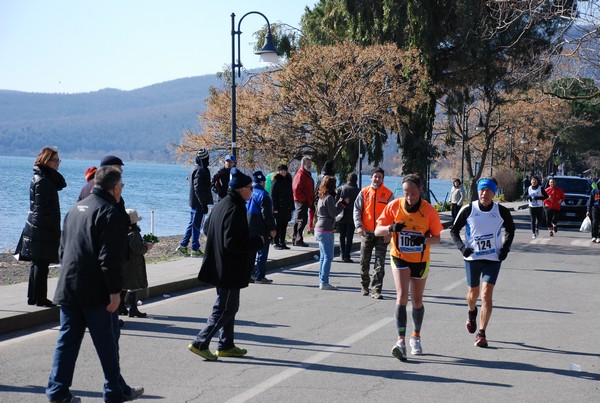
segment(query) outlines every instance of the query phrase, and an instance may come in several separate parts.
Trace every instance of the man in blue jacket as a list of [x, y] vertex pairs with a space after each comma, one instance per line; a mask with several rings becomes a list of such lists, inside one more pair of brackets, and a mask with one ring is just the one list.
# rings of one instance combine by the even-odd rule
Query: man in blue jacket
[[266, 269], [266, 265], [270, 244], [270, 240], [276, 236], [276, 226], [273, 214], [272, 201], [264, 187], [266, 179], [262, 171], [257, 171], [253, 173], [254, 188], [250, 200], [246, 201], [247, 214], [250, 236], [262, 236], [266, 241], [263, 246], [255, 253], [250, 255], [250, 264], [253, 268], [256, 260], [256, 266], [252, 272], [250, 282], [261, 284], [269, 284], [273, 281], [265, 277]]
[[[248, 286], [250, 274], [250, 255], [263, 246], [264, 240], [260, 236], [250, 237], [245, 203], [252, 196], [252, 179], [233, 167], [230, 176], [228, 194], [216, 204], [206, 224], [207, 239], [204, 259], [198, 276], [199, 280], [216, 286], [217, 297], [211, 314], [204, 329], [200, 331], [193, 342], [189, 344], [188, 349], [207, 360], [213, 361], [220, 357], [240, 357], [246, 355], [247, 351], [234, 345], [234, 330], [235, 316], [239, 308], [240, 289]], [[217, 332], [220, 332], [216, 355], [209, 350], [210, 341]]]
[[119, 305], [122, 286], [122, 270], [127, 242], [123, 219], [117, 205], [121, 199], [123, 185], [120, 171], [112, 166], [103, 166], [97, 172], [94, 180], [95, 184], [91, 194], [71, 208], [65, 217], [60, 247], [61, 271], [53, 303], [60, 305], [60, 330], [46, 392], [50, 402], [80, 402], [70, 391], [74, 369], [83, 337], [87, 327], [92, 338], [104, 372], [104, 402], [122, 402], [136, 399], [143, 394], [144, 388], [133, 388], [127, 385], [120, 372], [118, 343], [120, 334], [117, 309]]

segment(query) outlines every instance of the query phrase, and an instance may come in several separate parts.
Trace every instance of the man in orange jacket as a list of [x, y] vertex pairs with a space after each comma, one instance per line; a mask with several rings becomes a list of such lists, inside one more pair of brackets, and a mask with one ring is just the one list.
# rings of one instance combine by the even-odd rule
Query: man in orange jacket
[[[375, 236], [374, 231], [376, 227], [376, 222], [382, 212], [389, 202], [393, 200], [393, 192], [383, 185], [384, 176], [384, 169], [377, 167], [372, 172], [370, 185], [362, 189], [355, 201], [354, 208], [354, 222], [358, 233], [361, 237], [361, 281], [362, 285], [361, 292], [363, 296], [369, 296], [369, 288], [371, 288], [373, 298], [378, 299], [384, 299], [381, 295], [383, 280], [385, 273], [384, 269], [387, 246], [390, 240], [390, 235], [382, 236]], [[372, 282], [370, 276], [370, 267], [373, 249], [375, 249], [375, 260], [374, 273]]]
[[315, 196], [314, 191], [314, 181], [310, 171], [312, 167], [312, 161], [310, 157], [304, 156], [301, 161], [301, 167], [295, 174], [292, 185], [294, 201], [296, 212], [296, 219], [293, 230], [293, 245], [305, 247], [310, 246], [303, 241], [303, 232], [308, 222], [308, 211], [310, 207], [314, 205]]

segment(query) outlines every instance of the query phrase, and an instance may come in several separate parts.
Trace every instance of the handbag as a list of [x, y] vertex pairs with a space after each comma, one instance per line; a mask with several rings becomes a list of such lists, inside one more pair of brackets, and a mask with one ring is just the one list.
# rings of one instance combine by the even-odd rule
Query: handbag
[[592, 225], [590, 217], [588, 217], [586, 216], [581, 225], [579, 231], [582, 232], [591, 232]]

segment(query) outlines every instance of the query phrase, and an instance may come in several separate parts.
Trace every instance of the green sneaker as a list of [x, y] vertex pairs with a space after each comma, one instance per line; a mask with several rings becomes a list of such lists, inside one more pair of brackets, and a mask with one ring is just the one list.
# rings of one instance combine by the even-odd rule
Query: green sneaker
[[237, 347], [233, 347], [233, 348], [226, 350], [216, 350], [218, 351], [216, 353], [218, 357], [241, 357], [247, 354], [247, 350]]
[[192, 257], [203, 257], [204, 255], [204, 253], [199, 249], [195, 251], [192, 251], [190, 255]]
[[213, 361], [217, 360], [219, 356], [212, 354], [212, 352], [208, 349], [200, 350], [192, 344], [188, 344], [188, 349], [193, 353], [200, 356], [206, 360]]
[[183, 256], [187, 256], [189, 252], [187, 247], [184, 247], [180, 245], [176, 248], [175, 252], [178, 253]]

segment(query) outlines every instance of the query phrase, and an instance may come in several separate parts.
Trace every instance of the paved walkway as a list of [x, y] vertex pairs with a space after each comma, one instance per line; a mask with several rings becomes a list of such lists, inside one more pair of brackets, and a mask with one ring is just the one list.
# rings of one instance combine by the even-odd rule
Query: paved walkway
[[[0, 311], [0, 335], [37, 326], [59, 322], [59, 307], [47, 308], [26, 305], [27, 283], [21, 283], [12, 285], [0, 286], [0, 300], [2, 304]], [[153, 298], [164, 295], [202, 287], [196, 278], [202, 260], [195, 258], [181, 258], [177, 260], [148, 264], [147, 269], [149, 288], [138, 295], [142, 299]], [[267, 271], [275, 270], [313, 260], [318, 258], [319, 251], [318, 244], [313, 237], [308, 237], [304, 239], [310, 247], [292, 247], [288, 250], [276, 250], [271, 248], [267, 265]], [[50, 298], [54, 295], [57, 282], [57, 278], [50, 278], [48, 282], [48, 294]], [[445, 227], [449, 225], [451, 220], [450, 212], [442, 212], [440, 216]], [[503, 204], [513, 210], [520, 209], [526, 207], [523, 202]], [[359, 246], [359, 236], [355, 236], [353, 249], [357, 250]], [[336, 244], [336, 251], [340, 248]]]

